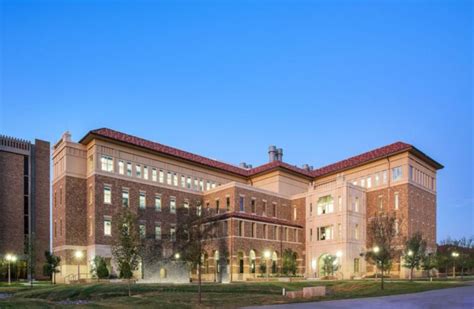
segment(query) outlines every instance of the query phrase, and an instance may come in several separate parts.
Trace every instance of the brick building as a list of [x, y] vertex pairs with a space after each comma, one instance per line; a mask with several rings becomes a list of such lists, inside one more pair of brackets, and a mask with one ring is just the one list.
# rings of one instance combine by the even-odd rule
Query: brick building
[[[66, 132], [53, 148], [53, 250], [62, 257], [61, 275], [65, 280], [75, 277], [79, 265], [81, 274], [89, 274], [89, 262], [96, 254], [111, 259], [112, 219], [121, 207], [128, 207], [137, 214], [141, 233], [147, 238], [161, 242], [163, 237], [173, 238], [183, 210], [199, 207], [212, 210], [214, 221], [220, 223], [220, 237], [203, 254], [205, 279], [217, 281], [239, 281], [258, 276], [260, 264], [266, 263], [269, 274], [281, 271], [281, 255], [287, 249], [291, 249], [296, 255], [298, 273], [307, 277], [321, 277], [321, 260], [327, 254], [337, 255], [340, 266], [339, 275], [346, 278], [364, 275], [370, 269], [360, 256], [367, 246], [366, 228], [367, 222], [376, 210], [396, 210], [400, 240], [418, 230], [422, 231], [433, 248], [436, 240], [436, 171], [442, 166], [412, 146], [400, 142], [318, 169], [305, 166], [301, 168], [282, 162], [283, 151], [273, 146], [269, 148], [269, 163], [254, 168], [246, 163], [235, 166], [170, 147], [109, 129], [92, 130], [76, 144]], [[150, 281], [170, 281], [172, 277], [172, 266], [159, 268], [159, 276], [148, 275], [145, 264], [143, 273], [136, 275]], [[87, 258], [75, 261], [73, 253], [79, 249]]]
[[7, 254], [17, 255], [19, 268], [23, 270], [19, 276], [26, 277], [25, 269], [20, 266], [25, 265], [30, 255], [28, 250], [33, 249], [36, 262], [35, 267], [36, 278], [42, 278], [42, 268], [44, 260], [44, 252], [50, 249], [50, 143], [36, 139], [34, 144], [28, 141], [0, 135], [0, 256]]

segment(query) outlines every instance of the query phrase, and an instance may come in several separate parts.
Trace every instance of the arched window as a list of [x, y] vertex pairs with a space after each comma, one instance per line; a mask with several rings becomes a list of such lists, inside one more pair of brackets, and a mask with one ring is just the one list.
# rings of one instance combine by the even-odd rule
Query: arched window
[[277, 273], [277, 266], [278, 256], [276, 251], [274, 251], [272, 255], [272, 272], [273, 274]]
[[254, 274], [255, 274], [256, 270], [256, 254], [254, 250], [250, 250], [249, 255], [250, 272]]
[[239, 273], [242, 274], [244, 273], [244, 253], [241, 251], [238, 252], [239, 269]]
[[160, 271], [160, 278], [162, 279], [167, 278], [167, 270], [165, 268], [161, 268]]

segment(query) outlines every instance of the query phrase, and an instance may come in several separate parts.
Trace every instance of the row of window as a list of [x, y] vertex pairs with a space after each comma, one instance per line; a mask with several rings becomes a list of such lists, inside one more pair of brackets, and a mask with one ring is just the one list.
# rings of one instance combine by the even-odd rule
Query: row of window
[[409, 177], [412, 181], [417, 183], [431, 190], [435, 190], [435, 178], [410, 165], [409, 168]]
[[[316, 227], [316, 236], [315, 240], [318, 241], [331, 240], [335, 239], [334, 233], [335, 233], [333, 224], [328, 226]], [[352, 239], [357, 240], [359, 240], [360, 236], [360, 231], [359, 224], [355, 224], [352, 229], [352, 233], [351, 235]], [[341, 240], [342, 238], [342, 224], [339, 223], [337, 226], [337, 239]], [[311, 227], [309, 230], [309, 241], [312, 242], [313, 240], [313, 230]]]
[[[107, 236], [112, 236], [112, 222], [111, 218], [106, 216], [105, 218], [104, 216], [104, 235]], [[162, 227], [160, 222], [156, 222], [154, 227], [154, 231], [155, 239], [157, 240], [161, 240], [162, 238]], [[141, 238], [145, 238], [146, 236], [146, 226], [145, 222], [141, 221], [140, 222], [138, 226], [139, 230], [139, 234]], [[169, 229], [169, 240], [172, 241], [176, 241], [176, 227], [175, 225], [171, 225]]]
[[[290, 233], [292, 233], [292, 239], [294, 242], [298, 242], [298, 229], [294, 228], [282, 227], [274, 225], [268, 226], [270, 225], [253, 222], [238, 221], [238, 237], [246, 237], [266, 239], [288, 241], [290, 241]], [[262, 232], [259, 238], [257, 232], [257, 228], [260, 224], [262, 226], [261, 230]], [[249, 228], [246, 234], [245, 228], [246, 224], [250, 224], [250, 230]], [[270, 227], [272, 231], [270, 236]]]
[[[399, 192], [395, 192], [394, 195], [394, 210], [399, 210], [400, 205]], [[384, 196], [379, 194], [377, 203], [379, 211], [384, 209]]]
[[[147, 180], [151, 180], [151, 181], [196, 191], [207, 191], [220, 186], [220, 184], [210, 180], [205, 180], [201, 178], [193, 177], [181, 174], [171, 171], [167, 171], [153, 167], [151, 167], [122, 160], [118, 160], [118, 172], [120, 175], [133, 176]], [[101, 170], [107, 172], [114, 173], [114, 160], [111, 156], [101, 155]], [[90, 160], [92, 166], [93, 163], [93, 159], [91, 155]]]
[[[376, 173], [377, 174], [367, 176], [362, 178], [358, 180], [354, 180], [351, 182], [355, 185], [358, 185], [362, 187], [370, 189], [370, 188], [379, 186], [379, 185], [383, 184], [387, 184], [388, 177], [387, 172], [388, 174], [387, 170]], [[400, 166], [392, 168], [392, 181], [395, 182], [401, 180], [403, 175], [402, 172], [402, 168], [403, 167]]]
[[[334, 212], [334, 200], [332, 196], [331, 195], [327, 195], [327, 196], [320, 197], [317, 202], [317, 216], [332, 213]], [[352, 200], [351, 207], [352, 205], [351, 210], [355, 212], [359, 212], [360, 210], [360, 202], [359, 197], [355, 196]], [[342, 212], [342, 198], [340, 195], [338, 198], [338, 210]], [[309, 205], [309, 211], [311, 217], [313, 214], [313, 205], [311, 202]]]

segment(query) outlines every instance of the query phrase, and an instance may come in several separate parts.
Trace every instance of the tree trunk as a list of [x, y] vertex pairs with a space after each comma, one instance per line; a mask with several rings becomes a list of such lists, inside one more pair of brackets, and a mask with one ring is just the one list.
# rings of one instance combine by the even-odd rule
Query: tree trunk
[[382, 261], [381, 266], [381, 290], [384, 290], [384, 265]]
[[413, 279], [413, 268], [410, 268], [410, 281], [414, 280]]
[[201, 289], [201, 264], [199, 261], [198, 266], [198, 304], [201, 304], [202, 300]]
[[129, 297], [133, 296], [131, 294], [131, 286], [130, 277], [128, 280], [128, 291]]

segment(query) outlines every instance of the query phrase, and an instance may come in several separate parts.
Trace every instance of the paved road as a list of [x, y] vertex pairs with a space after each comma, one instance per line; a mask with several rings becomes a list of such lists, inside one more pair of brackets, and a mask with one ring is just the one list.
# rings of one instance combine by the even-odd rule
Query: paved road
[[404, 309], [427, 308], [465, 308], [474, 309], [474, 285], [464, 287], [450, 288], [430, 291], [418, 293], [368, 298], [315, 302], [292, 304], [252, 307], [249, 308], [267, 309], [280, 309], [284, 308], [297, 309], [321, 308], [323, 309], [328, 308], [332, 309], [337, 308], [361, 308], [365, 309], [370, 308], [389, 308]]

